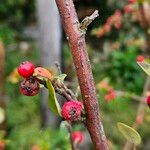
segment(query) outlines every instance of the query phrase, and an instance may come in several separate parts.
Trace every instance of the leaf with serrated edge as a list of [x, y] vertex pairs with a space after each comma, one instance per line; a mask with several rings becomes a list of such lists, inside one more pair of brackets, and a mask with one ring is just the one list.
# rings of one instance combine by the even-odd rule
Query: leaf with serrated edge
[[127, 140], [132, 143], [136, 145], [139, 145], [141, 142], [141, 137], [137, 131], [129, 126], [123, 123], [119, 122], [117, 124], [118, 129]]
[[53, 86], [50, 80], [49, 80], [46, 82], [49, 93], [48, 99], [48, 103], [50, 108], [55, 114], [59, 114], [61, 117], [61, 109], [56, 97], [55, 91]]
[[146, 74], [150, 76], [150, 64], [145, 62], [137, 62], [138, 64], [143, 70]]

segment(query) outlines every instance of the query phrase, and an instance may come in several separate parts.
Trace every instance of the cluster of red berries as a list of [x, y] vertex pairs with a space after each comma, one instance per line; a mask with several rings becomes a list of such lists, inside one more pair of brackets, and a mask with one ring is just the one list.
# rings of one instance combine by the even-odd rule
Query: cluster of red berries
[[24, 62], [22, 62], [18, 68], [18, 72], [20, 75], [21, 76], [25, 78], [20, 84], [20, 92], [25, 95], [28, 96], [32, 96], [36, 95], [39, 91], [40, 88], [39, 83], [35, 77], [33, 77], [34, 70], [35, 68], [34, 64], [30, 63], [32, 62], [26, 61]]
[[134, 5], [136, 2], [136, 0], [128, 0], [128, 4], [124, 6], [123, 10], [116, 10], [114, 13], [114, 14], [107, 18], [106, 23], [95, 32], [95, 34], [97, 37], [101, 37], [105, 35], [111, 31], [112, 27], [113, 27], [118, 30], [121, 29], [122, 25], [122, 21], [124, 13], [125, 14], [130, 14], [135, 11], [135, 9]]
[[105, 24], [100, 28], [98, 30], [96, 33], [96, 36], [99, 37], [100, 37], [110, 32], [112, 28], [113, 27], [117, 29], [120, 29], [122, 25], [122, 15], [121, 11], [117, 10], [116, 10], [114, 14], [112, 16], [108, 17]]
[[134, 5], [132, 5], [136, 3], [136, 0], [129, 0], [128, 3], [124, 8], [124, 12], [125, 14], [132, 13], [134, 10]]
[[[20, 92], [25, 95], [29, 96], [33, 96], [37, 94], [39, 92], [40, 86], [39, 82], [38, 81], [33, 75], [35, 68], [34, 64], [28, 61], [24, 61], [26, 62], [22, 62], [18, 68], [18, 72], [20, 75], [21, 76], [25, 78], [20, 84]], [[65, 120], [70, 121], [74, 121], [72, 122], [79, 121], [81, 118], [81, 116], [83, 108], [83, 104], [81, 102], [72, 100], [69, 100], [63, 105], [62, 110], [62, 115]]]

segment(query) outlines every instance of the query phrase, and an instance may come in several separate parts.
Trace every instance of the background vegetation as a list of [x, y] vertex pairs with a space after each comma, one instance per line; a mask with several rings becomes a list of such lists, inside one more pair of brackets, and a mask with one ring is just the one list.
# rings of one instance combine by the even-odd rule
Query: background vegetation
[[[97, 92], [100, 103], [102, 118], [106, 135], [113, 150], [119, 150], [123, 147], [125, 140], [120, 134], [116, 126], [116, 122], [124, 122], [125, 124], [132, 125], [135, 121], [135, 119], [139, 102], [132, 99], [132, 94], [142, 96], [142, 93], [146, 76], [138, 66], [136, 63], [136, 56], [143, 54], [147, 55], [147, 52], [144, 46], [146, 37], [144, 29], [136, 22], [134, 22], [129, 18], [123, 20], [123, 26], [118, 31], [114, 28], [108, 33], [101, 37], [96, 37], [93, 33], [93, 29], [97, 30], [101, 26], [105, 23], [107, 18], [113, 14], [116, 10], [121, 9], [127, 4], [127, 1], [107, 0], [86, 0], [82, 1], [75, 1], [76, 8], [81, 21], [86, 15], [88, 15], [95, 9], [100, 10], [100, 18], [98, 18], [90, 25], [87, 36], [87, 45], [90, 58], [92, 64], [93, 72], [97, 88]], [[46, 129], [41, 129], [40, 110], [40, 95], [33, 97], [25, 97], [18, 92], [18, 83], [14, 84], [10, 78], [10, 75], [13, 71], [22, 61], [27, 60], [34, 62], [37, 66], [41, 63], [39, 61], [40, 55], [39, 48], [37, 45], [37, 41], [25, 36], [24, 32], [27, 27], [31, 26], [37, 26], [35, 5], [36, 1], [22, 0], [2, 0], [0, 7], [0, 40], [3, 42], [5, 50], [5, 68], [6, 88], [5, 90], [8, 102], [6, 108], [7, 119], [5, 128], [6, 134], [4, 137], [7, 141], [6, 149], [13, 150], [29, 150], [36, 144], [44, 150], [51, 149], [57, 149], [66, 150], [70, 148], [68, 136], [64, 130], [58, 127], [55, 131], [52, 126]], [[67, 80], [75, 91], [76, 89], [77, 83], [75, 83], [76, 79], [69, 48], [64, 37], [62, 46], [63, 52], [64, 72], [68, 75]], [[149, 126], [150, 121], [149, 110], [147, 107], [144, 122], [139, 128], [139, 132], [142, 137], [142, 144], [137, 148], [143, 150], [148, 150], [150, 146], [150, 142], [149, 137], [150, 133]], [[107, 94], [107, 88], [103, 87], [102, 83], [106, 83], [113, 88], [114, 91], [121, 91], [126, 94], [123, 96], [116, 96], [109, 100], [105, 97]], [[74, 129], [82, 129], [83, 127], [75, 124]]]

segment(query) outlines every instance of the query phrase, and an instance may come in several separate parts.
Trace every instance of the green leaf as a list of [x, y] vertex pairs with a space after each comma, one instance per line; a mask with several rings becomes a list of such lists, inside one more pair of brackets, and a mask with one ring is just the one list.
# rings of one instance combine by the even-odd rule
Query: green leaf
[[138, 3], [141, 4], [146, 0], [138, 0]]
[[60, 123], [60, 127], [59, 130], [60, 128], [60, 133], [61, 133], [66, 136], [63, 138], [66, 138], [66, 140], [69, 140], [69, 135], [70, 137], [67, 126], [69, 125], [67, 121], [63, 121]]
[[117, 124], [118, 129], [127, 140], [132, 143], [136, 145], [139, 145], [141, 142], [141, 138], [138, 132], [134, 129], [123, 123], [119, 122]]
[[61, 109], [56, 97], [55, 90], [50, 80], [46, 80], [48, 81], [46, 82], [49, 93], [48, 99], [48, 103], [50, 108], [55, 114], [59, 114], [61, 117]]
[[150, 64], [145, 62], [137, 62], [138, 64], [143, 70], [146, 74], [150, 76]]
[[55, 78], [60, 80], [63, 81], [65, 80], [63, 79], [65, 79], [67, 75], [65, 74], [61, 74], [57, 76], [55, 76]]

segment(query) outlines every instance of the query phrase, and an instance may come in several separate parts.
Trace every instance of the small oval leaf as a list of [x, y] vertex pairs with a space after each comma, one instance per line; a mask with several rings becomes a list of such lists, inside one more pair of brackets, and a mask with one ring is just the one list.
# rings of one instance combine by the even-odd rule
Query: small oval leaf
[[46, 69], [41, 67], [38, 67], [34, 69], [34, 76], [47, 78], [51, 80], [53, 77], [52, 73], [50, 72]]
[[61, 117], [61, 109], [56, 97], [55, 90], [50, 80], [46, 80], [48, 81], [46, 82], [49, 93], [48, 99], [48, 103], [50, 108], [55, 114], [59, 114]]
[[4, 109], [0, 107], [0, 124], [4, 122], [3, 121], [5, 120], [5, 113]]
[[65, 80], [63, 79], [65, 79], [67, 75], [65, 74], [61, 74], [57, 76], [55, 76], [55, 78], [60, 80], [63, 81]]
[[146, 74], [150, 76], [150, 64], [145, 62], [137, 62], [138, 64]]
[[117, 124], [118, 129], [127, 140], [132, 143], [136, 145], [139, 145], [141, 142], [141, 137], [137, 131], [129, 126], [123, 123], [119, 122]]

